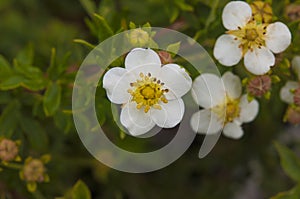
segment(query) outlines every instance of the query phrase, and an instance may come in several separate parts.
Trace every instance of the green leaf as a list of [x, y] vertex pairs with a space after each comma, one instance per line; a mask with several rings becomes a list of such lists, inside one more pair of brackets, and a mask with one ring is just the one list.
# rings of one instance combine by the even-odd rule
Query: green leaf
[[15, 61], [14, 64], [14, 66], [16, 73], [21, 75], [29, 79], [42, 78], [43, 78], [43, 74], [41, 70], [39, 68], [31, 66], [32, 65], [22, 65]]
[[14, 89], [20, 87], [24, 79], [22, 76], [16, 75], [15, 76], [11, 76], [5, 79], [1, 82], [0, 83], [0, 89], [3, 90], [9, 90]]
[[24, 115], [20, 121], [21, 127], [25, 134], [27, 138], [32, 149], [34, 149], [40, 151], [44, 151], [47, 149], [48, 145], [48, 138], [43, 126], [36, 120], [30, 117]]
[[39, 91], [45, 89], [45, 88], [47, 84], [47, 80], [45, 79], [39, 78], [35, 78], [37, 79], [25, 79], [21, 84], [21, 86], [29, 90], [34, 91]]
[[192, 12], [194, 10], [193, 6], [189, 5], [188, 4], [183, 1], [185, 0], [176, 0], [175, 2], [178, 7], [183, 11], [187, 11]]
[[298, 186], [288, 191], [284, 192], [282, 192], [273, 197], [270, 198], [273, 199], [299, 199], [300, 197], [300, 187]]
[[178, 52], [180, 48], [181, 42], [176, 42], [178, 43], [171, 44], [168, 46], [166, 50], [169, 52], [170, 52], [176, 55]]
[[43, 100], [43, 106], [46, 116], [51, 116], [55, 114], [59, 107], [61, 102], [61, 86], [56, 82], [50, 82], [45, 93]]
[[215, 0], [214, 2], [213, 0], [213, 4], [209, 15], [206, 21], [205, 28], [207, 30], [211, 24], [211, 23], [215, 21], [216, 17], [216, 14], [219, 3], [219, 0]]
[[55, 125], [61, 130], [65, 133], [68, 133], [70, 130], [72, 126], [73, 122], [72, 116], [71, 114], [67, 114], [61, 111], [57, 111], [53, 118], [54, 120]]
[[89, 189], [86, 185], [85, 183], [80, 180], [74, 185], [74, 187], [72, 189], [72, 199], [91, 199], [91, 194]]
[[12, 70], [11, 66], [10, 65], [6, 59], [1, 55], [0, 56], [0, 77], [1, 79], [11, 75], [13, 73]]
[[27, 185], [27, 190], [32, 193], [36, 191], [37, 187], [37, 186], [36, 182], [28, 182]]
[[96, 12], [96, 6], [94, 1], [88, 0], [80, 0], [80, 2], [88, 14], [91, 16]]
[[134, 23], [130, 21], [129, 26], [130, 29], [135, 29], [136, 27], [135, 23]]
[[300, 182], [300, 162], [299, 158], [295, 155], [295, 153], [286, 147], [276, 142], [275, 141], [275, 146], [278, 152], [280, 157], [281, 165], [286, 174], [291, 178], [297, 182]]
[[[56, 50], [54, 47], [51, 51], [51, 55], [50, 64], [47, 70], [47, 73], [50, 79], [56, 81], [64, 72], [68, 66], [68, 61], [71, 55], [71, 53], [69, 52], [64, 55], [62, 59], [62, 60], [57, 61], [57, 55]], [[75, 43], [78, 40], [74, 40]], [[60, 64], [57, 63], [59, 62]]]
[[34, 54], [33, 46], [30, 43], [29, 45], [18, 53], [16, 57], [17, 62], [21, 64], [19, 65], [31, 65], [33, 64]]
[[99, 41], [102, 41], [113, 35], [113, 31], [105, 19], [105, 18], [97, 14], [94, 14], [94, 18], [98, 28], [97, 34], [98, 32], [98, 37]]
[[18, 124], [18, 123], [20, 116], [20, 105], [18, 101], [11, 101], [13, 102], [9, 103], [3, 111], [0, 118], [0, 138], [3, 134], [4, 137], [10, 138], [13, 134]]
[[87, 46], [89, 48], [94, 49], [96, 46], [84, 40], [80, 39], [75, 39], [73, 40], [76, 44], [77, 43]]

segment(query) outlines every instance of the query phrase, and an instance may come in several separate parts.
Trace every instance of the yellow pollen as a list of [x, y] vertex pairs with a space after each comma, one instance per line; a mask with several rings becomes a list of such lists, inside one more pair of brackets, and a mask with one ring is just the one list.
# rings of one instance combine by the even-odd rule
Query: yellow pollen
[[262, 48], [260, 47], [265, 46], [265, 38], [267, 25], [266, 24], [258, 23], [254, 20], [249, 21], [244, 27], [240, 27], [236, 30], [231, 30], [227, 31], [227, 34], [233, 35], [235, 38], [235, 40], [239, 40], [241, 44], [239, 46], [242, 50], [243, 51], [243, 55], [245, 55], [249, 50], [252, 51], [257, 48]]
[[216, 106], [211, 109], [212, 111], [213, 112], [218, 116], [220, 120], [224, 120], [224, 125], [228, 123], [233, 122], [235, 118], [239, 117], [240, 114], [239, 99], [230, 99], [228, 96], [225, 102], [226, 103], [221, 104]]
[[164, 84], [161, 81], [154, 77], [153, 78], [150, 72], [146, 75], [142, 73], [140, 73], [140, 78], [136, 82], [130, 83], [130, 86], [134, 88], [128, 90], [128, 93], [130, 93], [132, 97], [131, 101], [132, 101], [136, 102], [137, 106], [135, 107], [138, 109], [144, 108], [144, 112], [146, 113], [152, 108], [159, 110], [163, 109], [162, 108], [159, 104], [160, 102], [167, 103], [168, 103], [168, 101], [165, 96], [164, 94], [168, 92], [169, 90], [163, 88]]
[[255, 41], [258, 36], [259, 36], [256, 30], [257, 29], [251, 28], [253, 29], [247, 29], [246, 32], [246, 39], [249, 41]]

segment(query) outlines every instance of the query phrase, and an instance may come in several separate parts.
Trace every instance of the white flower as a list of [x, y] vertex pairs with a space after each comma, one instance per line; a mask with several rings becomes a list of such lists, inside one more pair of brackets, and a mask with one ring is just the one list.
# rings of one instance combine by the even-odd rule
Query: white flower
[[190, 76], [182, 68], [175, 64], [169, 64], [162, 66], [160, 59], [157, 53], [150, 49], [134, 48], [127, 56], [125, 60], [125, 68], [116, 67], [109, 70], [105, 75], [103, 79], [103, 86], [106, 90], [109, 100], [113, 103], [118, 104], [122, 104], [122, 108], [120, 118], [122, 125], [127, 128], [130, 134], [134, 136], [139, 136], [151, 130], [156, 125], [163, 128], [172, 128], [182, 121], [185, 107], [183, 100], [180, 98], [190, 90], [192, 83]]
[[242, 92], [242, 87], [240, 79], [238, 76], [234, 75], [230, 72], [226, 72], [221, 78], [213, 74], [203, 74], [196, 78], [192, 87], [192, 93], [195, 100], [198, 105], [204, 108], [192, 116], [191, 121], [191, 125], [194, 131], [204, 134], [215, 134], [219, 132], [223, 129], [223, 134], [229, 138], [238, 139], [243, 136], [243, 131], [241, 127], [242, 123], [247, 123], [254, 120], [258, 113], [259, 105], [257, 101], [255, 100], [248, 102], [247, 95], [241, 96]]
[[252, 11], [250, 5], [245, 2], [239, 1], [232, 1], [226, 5], [223, 11], [222, 18], [224, 27], [228, 30], [225, 34], [220, 36], [217, 40], [214, 49], [214, 56], [220, 63], [226, 66], [232, 66], [238, 64], [244, 56], [244, 64], [248, 71], [256, 75], [262, 75], [268, 72], [275, 63], [275, 57], [273, 53], [279, 53], [284, 51], [291, 43], [291, 34], [287, 26], [281, 22], [277, 22], [270, 24], [264, 24], [256, 22], [252, 17]]
[[[293, 91], [294, 91], [299, 88], [300, 88], [300, 83], [296, 81], [287, 81], [287, 82], [283, 88], [281, 88], [280, 95], [281, 100], [287, 103], [288, 104], [294, 104], [294, 100], [295, 94]], [[295, 56], [293, 60], [292, 61], [292, 68], [297, 75], [298, 75], [298, 79], [300, 82], [300, 56]]]

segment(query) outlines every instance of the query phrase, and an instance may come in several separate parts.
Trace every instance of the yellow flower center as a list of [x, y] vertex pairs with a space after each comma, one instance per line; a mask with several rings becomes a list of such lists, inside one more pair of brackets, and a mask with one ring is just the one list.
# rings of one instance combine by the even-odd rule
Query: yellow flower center
[[252, 28], [254, 29], [247, 29], [246, 32], [246, 39], [249, 41], [255, 41], [258, 36], [259, 36], [256, 30], [257, 29]]
[[239, 117], [240, 113], [240, 109], [239, 105], [240, 101], [239, 99], [231, 99], [228, 97], [227, 97], [225, 102], [222, 104], [216, 106], [212, 108], [212, 112], [214, 112], [220, 118], [218, 119], [224, 120], [224, 124], [226, 124], [230, 122], [233, 122], [235, 118]]
[[144, 108], [144, 112], [147, 113], [150, 109], [151, 107], [160, 110], [162, 109], [160, 105], [159, 106], [159, 102], [168, 103], [168, 101], [165, 97], [165, 93], [169, 92], [169, 90], [163, 88], [164, 84], [161, 81], [154, 77], [151, 77], [151, 72], [146, 75], [142, 73], [140, 73], [140, 79], [139, 79], [135, 82], [131, 83], [130, 86], [134, 89], [130, 89], [127, 91], [131, 94], [132, 98], [131, 101], [133, 101], [137, 103], [137, 109], [139, 109]]
[[249, 21], [244, 27], [239, 27], [239, 29], [237, 30], [233, 30], [227, 31], [227, 33], [234, 36], [235, 40], [239, 40], [241, 43], [239, 47], [243, 50], [243, 56], [248, 50], [253, 51], [253, 49], [260, 48], [265, 45], [265, 38], [267, 25], [266, 24], [258, 23], [254, 20]]

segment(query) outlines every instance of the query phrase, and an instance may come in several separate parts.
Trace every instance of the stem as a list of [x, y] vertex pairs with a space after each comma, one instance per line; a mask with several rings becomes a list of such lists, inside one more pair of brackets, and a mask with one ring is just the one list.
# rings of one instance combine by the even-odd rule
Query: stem
[[21, 170], [23, 166], [23, 165], [18, 164], [14, 163], [7, 163], [3, 164], [5, 163], [0, 163], [0, 166], [3, 167], [9, 168], [12, 169]]
[[36, 191], [32, 193], [35, 198], [38, 199], [46, 199], [44, 195], [43, 197], [43, 195], [40, 191], [36, 190]]

